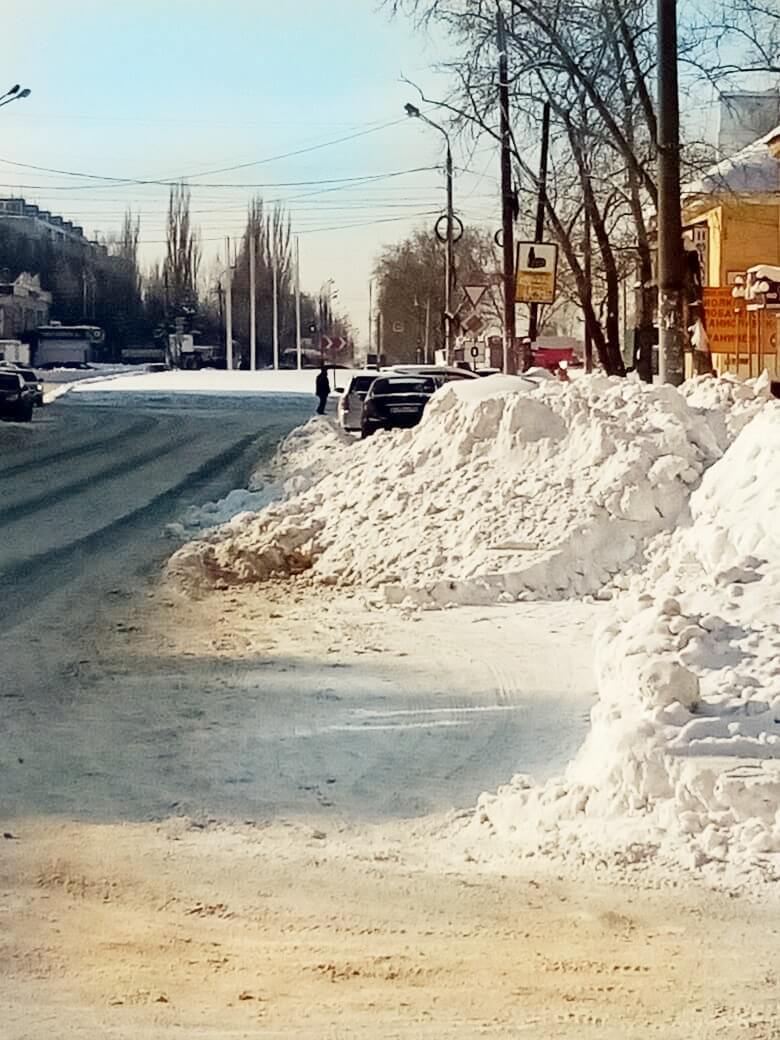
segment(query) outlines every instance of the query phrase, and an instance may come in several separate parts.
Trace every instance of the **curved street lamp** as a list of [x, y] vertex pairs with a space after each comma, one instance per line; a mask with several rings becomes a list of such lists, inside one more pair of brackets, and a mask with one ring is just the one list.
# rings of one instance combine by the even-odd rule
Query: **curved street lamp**
[[404, 106], [407, 116], [421, 120], [443, 134], [446, 142], [446, 194], [447, 198], [446, 231], [445, 294], [445, 347], [447, 364], [452, 364], [452, 326], [453, 320], [452, 301], [454, 282], [454, 257], [453, 253], [454, 237], [453, 193], [453, 169], [450, 139], [448, 133], [443, 127], [427, 117], [414, 104], [408, 103]]
[[10, 89], [0, 96], [0, 108], [14, 101], [28, 97], [31, 93], [30, 88], [21, 88], [19, 84], [14, 84]]

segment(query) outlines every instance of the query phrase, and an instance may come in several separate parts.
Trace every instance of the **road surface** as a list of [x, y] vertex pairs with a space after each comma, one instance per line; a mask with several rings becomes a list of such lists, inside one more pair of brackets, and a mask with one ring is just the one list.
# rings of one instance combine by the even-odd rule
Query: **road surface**
[[320, 591], [295, 614], [282, 591], [277, 608], [264, 603], [262, 589], [245, 591], [240, 611], [229, 601], [185, 613], [183, 604], [171, 613], [149, 598], [166, 556], [176, 545], [164, 531], [191, 504], [214, 499], [245, 482], [249, 472], [287, 430], [310, 414], [310, 404], [293, 399], [136, 398], [132, 395], [84, 404], [67, 400], [38, 414], [24, 446], [3, 454], [0, 470], [0, 641], [4, 675], [0, 751], [5, 768], [4, 803], [10, 814], [50, 813], [100, 821], [160, 819], [183, 814], [244, 819], [314, 814], [364, 820], [411, 817], [473, 804], [478, 795], [521, 771], [548, 776], [574, 753], [585, 732], [591, 697], [587, 624], [574, 631], [585, 664], [576, 677], [511, 668], [500, 658], [528, 636], [501, 630], [501, 619], [479, 617], [466, 640], [441, 614], [422, 625], [389, 626], [382, 614]]

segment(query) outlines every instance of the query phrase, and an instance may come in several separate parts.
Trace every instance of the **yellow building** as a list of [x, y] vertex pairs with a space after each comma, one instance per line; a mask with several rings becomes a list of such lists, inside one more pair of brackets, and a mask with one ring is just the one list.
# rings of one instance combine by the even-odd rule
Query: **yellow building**
[[767, 135], [711, 168], [699, 180], [683, 188], [683, 221], [686, 231], [700, 255], [704, 292], [705, 319], [715, 367], [719, 371], [731, 371], [747, 377], [759, 375], [766, 368], [773, 380], [780, 380], [780, 310], [769, 297], [757, 294], [746, 300], [743, 286], [751, 281], [750, 269], [761, 265], [780, 266], [780, 126]]

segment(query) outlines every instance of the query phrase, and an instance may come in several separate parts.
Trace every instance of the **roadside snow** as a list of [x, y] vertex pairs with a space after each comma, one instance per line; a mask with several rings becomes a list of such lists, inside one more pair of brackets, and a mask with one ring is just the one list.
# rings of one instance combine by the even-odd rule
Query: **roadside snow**
[[691, 498], [691, 525], [658, 549], [641, 587], [618, 601], [613, 617], [596, 635], [596, 665], [599, 693], [588, 740], [562, 777], [536, 788], [528, 777], [518, 776], [494, 795], [482, 795], [472, 829], [474, 838], [490, 833], [517, 843], [527, 851], [541, 850], [555, 856], [604, 855], [605, 847], [621, 861], [638, 862], [657, 857], [684, 863], [733, 882], [749, 871], [773, 880], [780, 878], [780, 529], [776, 520], [780, 512], [780, 405], [774, 403], [749, 423], [720, 461], [711, 468]]
[[225, 498], [198, 506], [190, 506], [179, 522], [167, 525], [167, 532], [175, 537], [190, 538], [236, 519], [239, 525], [278, 499], [307, 489], [322, 478], [325, 471], [344, 463], [346, 453], [352, 449], [355, 441], [324, 418], [317, 416], [296, 428], [283, 440], [270, 462], [256, 469], [252, 475], [247, 489], [233, 489]]
[[[422, 604], [482, 604], [534, 597], [558, 599], [604, 592], [613, 582], [625, 587], [628, 575], [639, 567], [650, 538], [676, 525], [705, 469], [721, 456], [737, 427], [765, 404], [769, 391], [757, 386], [707, 393], [701, 388], [691, 403], [675, 389], [595, 376], [569, 384], [504, 376], [449, 384], [434, 395], [418, 428], [377, 434], [370, 440], [336, 449], [328, 437], [307, 442], [308, 475], [303, 484], [292, 482], [285, 499], [254, 516], [244, 516], [175, 554], [169, 568], [185, 582], [228, 585], [310, 570], [315, 581], [383, 588], [388, 601]], [[318, 469], [326, 477], [310, 485]]]
[[283, 497], [255, 514], [244, 513], [179, 550], [169, 562], [170, 573], [183, 584], [229, 586], [307, 571], [315, 582], [384, 588], [385, 599], [409, 607], [535, 599], [618, 598], [596, 637], [595, 658], [599, 694], [586, 743], [561, 776], [538, 787], [525, 775], [480, 799], [476, 814], [456, 839], [466, 841], [470, 859], [491, 860], [501, 846], [520, 853], [603, 860], [611, 865], [685, 864], [731, 884], [751, 876], [780, 877], [780, 530], [780, 405], [770, 397], [766, 379], [749, 383], [705, 377], [676, 389], [592, 376], [570, 384], [499, 376], [446, 386], [434, 396], [419, 427], [355, 442], [324, 420], [313, 420], [287, 438], [268, 472], [256, 478], [260, 491], [275, 481]]

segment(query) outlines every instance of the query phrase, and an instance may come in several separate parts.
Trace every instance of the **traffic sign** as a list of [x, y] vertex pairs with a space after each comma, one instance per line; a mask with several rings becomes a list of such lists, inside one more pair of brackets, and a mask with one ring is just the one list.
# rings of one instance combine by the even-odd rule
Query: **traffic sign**
[[464, 286], [464, 293], [468, 302], [471, 304], [472, 309], [476, 310], [480, 302], [487, 291], [488, 286], [484, 284], [480, 285], [472, 285]]
[[478, 335], [484, 328], [484, 321], [476, 313], [472, 313], [466, 320], [462, 322], [462, 326], [474, 335]]
[[348, 340], [342, 337], [334, 337], [322, 336], [320, 342], [320, 348], [322, 351], [341, 352], [348, 346]]
[[516, 272], [516, 287], [515, 298], [516, 302], [533, 303], [552, 303], [555, 299], [556, 291], [557, 245], [550, 243], [518, 242], [517, 247]]
[[479, 349], [476, 345], [471, 347], [470, 353], [473, 358], [475, 358], [479, 357], [480, 351]]

